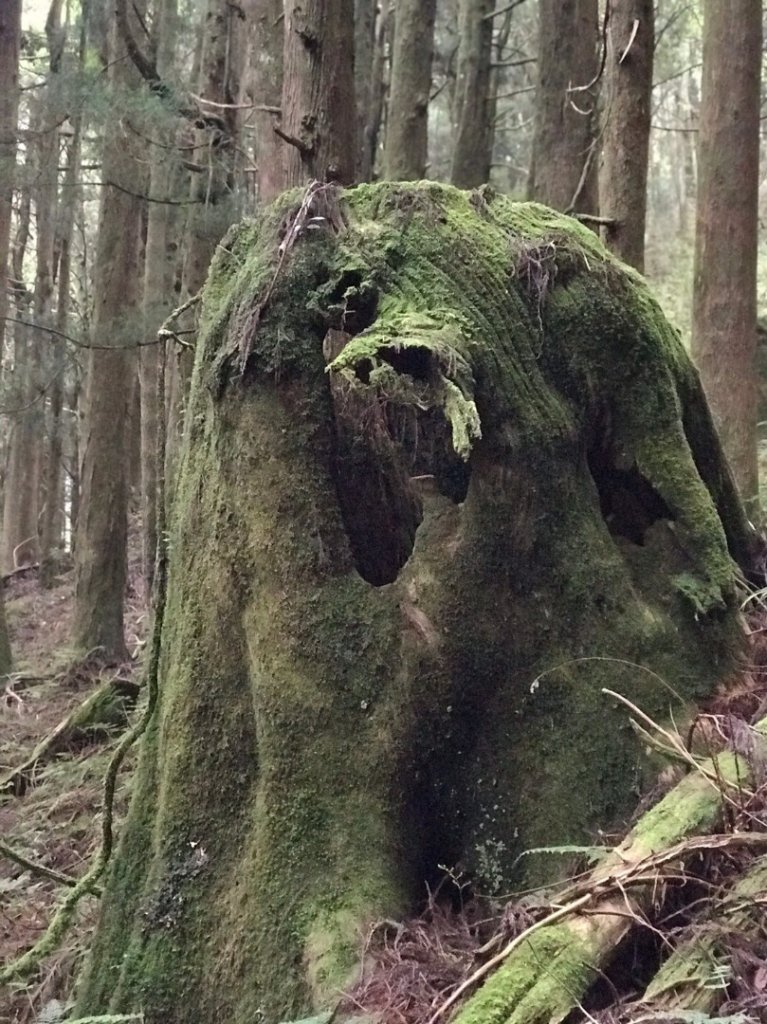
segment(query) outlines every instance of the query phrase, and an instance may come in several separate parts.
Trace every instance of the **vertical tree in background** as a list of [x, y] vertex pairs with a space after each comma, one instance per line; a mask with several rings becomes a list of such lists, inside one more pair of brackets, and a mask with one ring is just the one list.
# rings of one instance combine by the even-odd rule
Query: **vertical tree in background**
[[356, 159], [355, 181], [370, 181], [373, 168], [373, 157], [367, 137], [368, 120], [375, 91], [374, 69], [376, 40], [376, 18], [378, 6], [375, 0], [354, 0], [354, 85], [356, 102], [357, 120]]
[[[42, 350], [48, 343], [48, 338], [16, 323], [14, 332], [13, 363], [9, 403], [14, 411], [11, 418], [4, 478], [2, 546], [1, 568], [10, 571], [17, 566], [36, 562], [38, 554], [39, 470], [42, 406], [37, 388]], [[30, 136], [26, 151], [24, 174], [25, 195], [19, 220], [13, 271], [13, 287], [17, 294], [17, 311], [27, 321], [33, 310], [42, 317], [49, 308], [50, 265], [44, 254], [50, 221], [45, 211], [51, 190], [45, 179], [50, 183], [51, 146], [57, 141], [51, 114], [51, 90], [43, 85], [31, 103]], [[24, 258], [29, 233], [32, 189], [36, 192], [35, 211], [43, 233], [42, 246], [37, 246], [37, 271], [34, 291], [28, 291], [23, 284]], [[14, 119], [8, 136], [15, 140], [18, 97], [17, 88], [11, 87], [15, 97], [8, 112]], [[8, 150], [7, 171], [12, 182], [15, 163], [15, 144]], [[17, 61], [9, 68], [15, 79], [18, 61], [18, 48]], [[3, 303], [7, 303], [8, 286], [3, 288]], [[7, 254], [3, 265], [8, 266]]]
[[594, 154], [596, 110], [595, 82], [598, 70], [597, 52], [598, 0], [539, 0], [539, 36], [535, 123], [528, 193], [528, 197], [561, 210], [598, 213], [598, 163]]
[[696, 222], [692, 351], [742, 497], [753, 506], [758, 500], [756, 338], [756, 276], [757, 258], [762, 7], [760, 0], [704, 0], [703, 75], [699, 143], [699, 183]]
[[302, 185], [312, 179], [327, 180], [348, 184], [354, 180], [356, 126], [353, 65], [354, 37], [354, 0], [285, 0], [285, 48], [282, 102], [282, 123], [277, 130], [288, 145], [286, 156], [287, 185]]
[[[367, 81], [362, 93], [361, 107], [359, 93], [357, 98], [359, 131], [358, 140], [359, 151], [357, 173], [357, 181], [367, 181], [373, 178], [383, 125], [384, 106], [389, 84], [390, 62], [388, 56], [389, 42], [393, 34], [393, 13], [391, 0], [381, 0], [376, 16], [374, 45], [369, 69], [364, 70]], [[363, 70], [355, 54], [355, 89], [358, 76], [363, 78]]]
[[[5, 319], [8, 309], [7, 303], [9, 259], [14, 173], [16, 160], [16, 142], [18, 99], [18, 71], [21, 28], [21, 0], [9, 0], [0, 5], [0, 354], [2, 350], [5, 332]], [[0, 674], [11, 671], [11, 655], [5, 618], [3, 597], [0, 591]]]
[[607, 244], [620, 258], [640, 270], [644, 270], [644, 253], [654, 48], [654, 0], [611, 0], [607, 43], [608, 47], [605, 88], [602, 167], [599, 189], [602, 215], [615, 222], [607, 227]]
[[239, 133], [239, 110], [241, 74], [247, 36], [247, 18], [244, 9], [225, 0], [207, 0], [202, 31], [202, 49], [199, 82], [195, 91], [200, 98], [201, 113], [195, 124], [195, 148], [192, 166], [190, 198], [193, 202], [187, 224], [183, 279], [183, 290], [186, 295], [194, 295], [203, 285], [216, 246], [237, 215], [234, 175]]
[[[182, 298], [194, 296], [202, 287], [215, 249], [225, 232], [237, 217], [237, 196], [235, 188], [235, 168], [239, 144], [239, 112], [242, 66], [247, 47], [250, 6], [242, 7], [225, 0], [205, 0], [199, 55], [199, 64], [193, 77], [200, 110], [193, 126], [194, 151], [192, 160], [187, 164], [191, 173], [188, 214], [184, 231], [184, 249], [182, 279]], [[168, 495], [172, 496], [172, 486], [181, 436], [186, 394], [190, 383], [192, 364], [191, 352], [186, 351], [170, 363], [168, 379], [168, 423], [166, 476], [169, 482]], [[187, 329], [193, 329], [193, 313], [186, 320]]]
[[[178, 260], [178, 209], [169, 202], [148, 202], [143, 291], [144, 341], [151, 342], [174, 304], [174, 283]], [[157, 443], [158, 415], [165, 415], [165, 410], [158, 407], [159, 344], [145, 344], [139, 352], [141, 439], [141, 485], [144, 579], [150, 592], [153, 575], [157, 537]], [[178, 127], [172, 100], [165, 94], [157, 98], [153, 121], [155, 138], [150, 157], [149, 196], [159, 199], [172, 197], [179, 176], [178, 159], [173, 145]], [[155, 15], [153, 47], [157, 73], [161, 80], [170, 81], [172, 76], [177, 30], [177, 0], [160, 0]]]
[[[76, 580], [73, 630], [75, 647], [83, 652], [96, 649], [107, 658], [119, 658], [125, 654], [123, 618], [126, 560], [128, 485], [128, 417], [135, 376], [135, 345], [139, 332], [141, 199], [142, 167], [137, 160], [137, 138], [128, 128], [123, 117], [114, 116], [106, 127], [102, 159], [102, 189], [94, 277], [93, 346], [89, 352], [86, 402], [84, 419], [81, 494], [75, 554]], [[139, 74], [129, 59], [113, 13], [110, 19], [110, 57], [107, 74], [113, 98], [122, 100], [139, 85]]]
[[395, 11], [390, 94], [388, 108], [384, 166], [385, 177], [391, 180], [412, 180], [424, 178], [428, 153], [428, 113], [431, 84], [436, 0], [398, 0]]
[[467, 188], [475, 187], [488, 181], [492, 156], [493, 133], [491, 121], [491, 67], [494, 0], [460, 0], [458, 11], [458, 28], [459, 42], [457, 62], [457, 75], [454, 98], [455, 140], [450, 181], [458, 187]]
[[[37, 274], [35, 319], [42, 324], [54, 321], [51, 308], [56, 287], [56, 310], [54, 328], [66, 334], [70, 284], [69, 259], [74, 198], [70, 193], [59, 207], [57, 191], [58, 171], [61, 150], [59, 132], [51, 129], [62, 120], [61, 114], [52, 101], [49, 105], [49, 129], [40, 140], [41, 163], [45, 164], [38, 187], [37, 234]], [[52, 357], [47, 360], [50, 374], [47, 432], [47, 447], [43, 472], [44, 503], [40, 520], [40, 578], [43, 585], [50, 585], [54, 574], [54, 554], [60, 537], [62, 500], [61, 490], [63, 379], [66, 361], [62, 338], [52, 335], [46, 341]], [[62, 24], [62, 1], [52, 0], [45, 27], [49, 53], [49, 74], [48, 91], [54, 99], [59, 92], [66, 32]], [[68, 151], [65, 186], [71, 187], [76, 180], [77, 151], [79, 147], [79, 111], [74, 117], [77, 138], [72, 140]]]
[[258, 197], [262, 203], [269, 203], [283, 190], [285, 181], [284, 144], [274, 131], [282, 96], [282, 69], [284, 45], [283, 0], [255, 0], [253, 7], [253, 26], [251, 38], [251, 50], [248, 62], [251, 75], [250, 94], [255, 105], [254, 115]]
[[8, 0], [0, 5], [0, 351], [4, 340], [7, 310], [8, 278], [13, 189], [16, 159], [16, 142], [18, 99], [18, 72], [21, 29], [21, 0]]

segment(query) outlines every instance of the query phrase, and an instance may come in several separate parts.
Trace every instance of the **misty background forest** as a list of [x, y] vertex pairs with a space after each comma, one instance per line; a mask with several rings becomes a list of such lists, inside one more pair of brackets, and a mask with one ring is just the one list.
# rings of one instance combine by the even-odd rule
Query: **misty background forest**
[[0, 0], [0, 1023], [347, 1024], [753, 1024], [767, 1019], [767, 678], [767, 558], [763, 529], [767, 484], [767, 137], [763, 4], [746, 0]]

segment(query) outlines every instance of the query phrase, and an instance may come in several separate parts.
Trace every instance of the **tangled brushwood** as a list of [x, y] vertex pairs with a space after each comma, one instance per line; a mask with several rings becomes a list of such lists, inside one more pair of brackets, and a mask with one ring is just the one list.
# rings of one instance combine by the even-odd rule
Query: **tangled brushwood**
[[362, 977], [340, 1002], [333, 1020], [371, 1019], [392, 1024], [546, 1024], [587, 1021], [600, 1024], [754, 1024], [767, 1018], [767, 754], [767, 609], [758, 595], [746, 619], [752, 661], [733, 684], [708, 704], [682, 734], [653, 722], [629, 704], [632, 723], [655, 750], [665, 753], [669, 762], [653, 794], [641, 805], [625, 838], [609, 841], [603, 835], [592, 847], [566, 847], [531, 852], [570, 858], [571, 870], [559, 885], [520, 894], [505, 903], [485, 898], [457, 873], [449, 870], [417, 919], [402, 922], [382, 921], [371, 930], [366, 944]]

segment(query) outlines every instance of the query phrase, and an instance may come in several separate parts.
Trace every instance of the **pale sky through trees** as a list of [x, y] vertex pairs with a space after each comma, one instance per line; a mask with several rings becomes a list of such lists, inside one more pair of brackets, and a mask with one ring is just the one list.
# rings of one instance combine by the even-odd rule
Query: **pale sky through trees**
[[25, 0], [22, 11], [22, 26], [27, 29], [31, 28], [40, 29], [44, 27], [47, 10], [50, 4], [45, 0]]

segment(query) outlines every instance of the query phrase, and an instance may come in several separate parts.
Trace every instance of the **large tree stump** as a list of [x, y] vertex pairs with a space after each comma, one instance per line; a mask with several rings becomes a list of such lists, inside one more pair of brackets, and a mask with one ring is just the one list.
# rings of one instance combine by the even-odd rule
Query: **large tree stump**
[[[621, 691], [657, 718], [711, 693], [730, 673], [740, 650], [735, 563], [747, 560], [749, 532], [692, 366], [640, 277], [619, 264], [584, 227], [542, 207], [425, 183], [366, 185], [342, 193], [327, 185], [288, 195], [223, 240], [208, 281], [176, 503], [158, 710], [145, 737], [130, 814], [107, 886], [103, 914], [78, 1009], [83, 1012], [143, 1010], [150, 1024], [276, 1021], [330, 1005], [355, 972], [364, 928], [373, 918], [407, 913], [446, 863], [473, 873], [483, 890], [503, 890], [521, 875], [515, 859], [525, 848], [588, 840], [590, 829], [614, 825], [634, 802], [647, 766], [623, 711], [601, 695], [603, 685]], [[544, 856], [520, 862], [537, 880], [557, 870]]]

